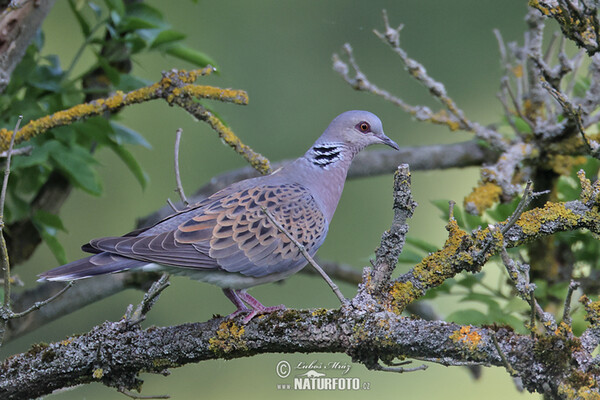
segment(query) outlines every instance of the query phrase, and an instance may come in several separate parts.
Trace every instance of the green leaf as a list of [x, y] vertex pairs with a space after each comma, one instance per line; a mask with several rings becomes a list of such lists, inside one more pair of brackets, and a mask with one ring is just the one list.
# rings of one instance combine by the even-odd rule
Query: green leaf
[[97, 20], [99, 20], [102, 14], [102, 9], [96, 3], [89, 1], [87, 3], [90, 8], [93, 12]]
[[112, 67], [108, 61], [103, 57], [99, 56], [97, 60], [99, 64], [112, 84], [115, 85], [119, 83], [120, 78], [121, 74], [120, 73], [116, 68]]
[[13, 170], [25, 168], [32, 166], [40, 165], [46, 163], [48, 159], [48, 155], [51, 145], [48, 144], [56, 142], [47, 142], [39, 146], [34, 146], [32, 151], [29, 156], [17, 157], [13, 157], [12, 162], [11, 169]]
[[150, 44], [150, 48], [155, 48], [159, 46], [183, 40], [187, 36], [182, 33], [169, 29], [165, 30], [161, 30], [160, 32], [154, 39]]
[[431, 200], [431, 204], [435, 206], [436, 208], [442, 212], [442, 219], [447, 221], [449, 216], [449, 200], [445, 199], [437, 199], [435, 200]]
[[509, 314], [515, 312], [520, 313], [524, 313], [530, 311], [531, 307], [527, 302], [522, 299], [518, 297], [512, 297], [505, 305], [502, 309], [504, 312]]
[[528, 332], [524, 325], [524, 321], [512, 315], [503, 312], [499, 309], [491, 309], [491, 307], [488, 311], [488, 317], [494, 322], [500, 324], [506, 324], [510, 326], [518, 332], [523, 334]]
[[113, 121], [111, 121], [110, 124], [114, 132], [108, 136], [119, 145], [128, 144], [140, 145], [146, 148], [151, 149], [152, 147], [141, 134], [134, 130]]
[[475, 229], [484, 225], [485, 225], [484, 221], [483, 221], [482, 217], [465, 212], [463, 215], [464, 215], [466, 229], [471, 230]]
[[467, 309], [465, 310], [458, 310], [448, 315], [445, 319], [446, 321], [453, 322], [459, 324], [466, 324], [481, 325], [495, 322], [493, 320], [483, 313], [477, 310], [471, 309]]
[[73, 184], [87, 192], [93, 195], [99, 196], [102, 192], [102, 187], [97, 173], [91, 166], [97, 163], [88, 151], [78, 146], [69, 148], [61, 145], [60, 151], [53, 151], [50, 155], [52, 160], [58, 168], [68, 176]]
[[151, 29], [137, 29], [136, 31], [136, 35], [142, 39], [143, 39], [144, 43], [146, 46], [150, 46], [155, 40], [163, 29], [161, 28], [155, 28]]
[[[59, 228], [52, 225], [58, 225], [62, 226], [62, 222], [61, 222], [48, 216], [52, 214], [45, 213], [41, 214], [38, 212], [33, 216], [32, 221], [39, 233], [42, 239], [48, 246], [57, 260], [61, 264], [66, 264], [67, 262], [65, 250], [56, 237], [57, 232]], [[51, 224], [46, 224], [47, 221]]]
[[34, 72], [29, 78], [28, 83], [32, 86], [36, 88], [53, 92], [59, 92], [62, 90], [61, 83], [64, 73], [60, 66], [60, 63], [57, 56], [52, 55], [44, 58], [49, 61], [49, 65], [39, 65]]
[[421, 297], [422, 300], [433, 299], [437, 297], [441, 294], [447, 294], [451, 293], [452, 288], [456, 283], [454, 279], [450, 278], [445, 281], [439, 286], [429, 289], [424, 296]]
[[469, 293], [460, 300], [462, 301], [473, 301], [485, 304], [489, 307], [490, 310], [500, 310], [500, 306], [498, 302], [490, 295], [481, 293], [475, 293], [471, 292], [473, 293]]
[[145, 3], [137, 2], [139, 3], [129, 3], [126, 8], [126, 12], [118, 28], [122, 32], [134, 31], [140, 29], [168, 28], [168, 26], [164, 20], [163, 15], [158, 9], [152, 7]]
[[75, 16], [85, 38], [86, 37], [87, 38], [90, 34], [90, 27], [89, 25], [83, 16], [77, 8], [73, 0], [68, 0], [69, 6], [71, 10]]
[[436, 252], [439, 248], [436, 246], [428, 242], [415, 237], [407, 236], [406, 238], [406, 242], [415, 247], [418, 249], [422, 250], [427, 253], [431, 253]]
[[121, 16], [125, 15], [126, 11], [125, 5], [122, 0], [105, 0], [105, 3], [109, 9], [109, 10], [114, 11], [120, 16]]
[[149, 29], [156, 29], [160, 27], [153, 23], [142, 18], [134, 17], [126, 17], [121, 21], [118, 27], [120, 32], [128, 32]]
[[514, 123], [518, 131], [524, 133], [533, 133], [531, 132], [531, 128], [529, 125], [526, 121], [519, 117], [513, 117]]
[[472, 289], [473, 286], [477, 284], [482, 280], [484, 275], [483, 273], [473, 274], [468, 274], [464, 273], [466, 274], [461, 274], [459, 277], [455, 278], [456, 280], [457, 285], [459, 285], [468, 289]]
[[108, 145], [111, 143], [110, 136], [113, 130], [108, 120], [102, 117], [92, 117], [83, 122], [72, 124], [72, 128], [77, 132], [77, 136], [79, 139], [79, 145], [83, 142], [90, 143], [95, 142], [102, 145]]
[[134, 157], [130, 152], [123, 147], [113, 142], [110, 146], [111, 148], [119, 157], [133, 174], [143, 189], [145, 189], [149, 180], [148, 176]]
[[506, 220], [510, 216], [511, 216], [520, 201], [520, 198], [514, 198], [511, 202], [507, 203], [502, 203], [498, 204], [491, 209], [489, 209], [485, 212], [495, 221], [502, 221]]
[[187, 61], [197, 66], [202, 67], [209, 65], [213, 67], [218, 70], [216, 62], [209, 56], [204, 53], [180, 44], [176, 44], [165, 49], [166, 53], [171, 55], [177, 58], [182, 60]]
[[58, 215], [50, 213], [46, 211], [42, 210], [37, 210], [34, 215], [33, 219], [49, 227], [66, 232], [66, 230], [62, 221]]

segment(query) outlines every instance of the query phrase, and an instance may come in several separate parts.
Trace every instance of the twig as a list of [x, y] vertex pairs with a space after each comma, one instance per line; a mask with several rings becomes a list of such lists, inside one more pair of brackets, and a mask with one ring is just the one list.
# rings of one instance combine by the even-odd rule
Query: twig
[[[399, 46], [399, 35], [402, 25], [397, 28], [391, 28], [385, 10], [383, 14], [385, 32], [381, 33], [376, 30], [373, 31], [380, 39], [388, 44], [396, 54], [400, 56], [410, 75], [425, 86], [433, 96], [437, 98], [449, 112], [443, 109], [438, 112], [434, 112], [427, 106], [414, 106], [371, 83], [360, 69], [354, 58], [351, 45], [347, 43], [342, 47], [347, 56], [349, 65], [336, 54], [333, 55], [333, 68], [348, 83], [356, 90], [367, 91], [382, 97], [396, 105], [420, 121], [425, 121], [446, 126], [452, 131], [463, 130], [473, 132], [480, 138], [484, 140], [497, 149], [504, 149], [506, 143], [502, 136], [494, 130], [470, 121], [465, 117], [463, 112], [447, 94], [444, 85], [430, 77], [423, 66], [415, 60], [410, 58], [404, 50]], [[350, 67], [354, 70], [356, 76], [350, 77]]]
[[512, 367], [506, 357], [499, 344], [496, 336], [494, 332], [491, 331], [490, 333], [494, 346], [496, 349], [508, 373], [513, 377], [518, 375], [517, 371]]
[[582, 119], [582, 111], [579, 105], [576, 110], [566, 95], [553, 88], [546, 80], [542, 78], [541, 83], [542, 87], [547, 90], [550, 95], [559, 103], [567, 118], [574, 122], [589, 152], [597, 158], [597, 155], [585, 134]]
[[4, 214], [4, 210], [8, 180], [10, 173], [10, 166], [12, 157], [12, 153], [15, 141], [23, 116], [20, 114], [16, 123], [7, 152], [6, 162], [4, 171], [4, 175], [1, 193], [0, 196], [0, 218], [2, 218], [2, 226], [3, 224]]
[[398, 373], [411, 372], [422, 370], [426, 370], [428, 367], [427, 365], [423, 364], [417, 367], [409, 368], [399, 367], [383, 366], [379, 364], [376, 364], [371, 367], [371, 369], [379, 371], [390, 372]]
[[571, 280], [565, 300], [564, 307], [563, 316], [562, 318], [563, 322], [570, 326], [571, 324], [571, 318], [570, 313], [572, 296], [574, 291], [579, 288], [580, 284], [578, 282]]
[[39, 309], [44, 306], [53, 301], [59, 297], [74, 285], [75, 281], [71, 281], [58, 292], [45, 300], [36, 302], [30, 307], [22, 312], [14, 313], [11, 312], [10, 315], [11, 319], [21, 318], [34, 311]]
[[153, 283], [147, 293], [145, 293], [143, 299], [137, 307], [135, 311], [132, 310], [134, 306], [130, 305], [128, 308], [125, 317], [125, 321], [130, 325], [135, 325], [145, 320], [146, 315], [158, 299], [160, 293], [170, 285], [169, 279], [170, 275], [165, 272], [160, 278], [160, 279]]
[[153, 399], [168, 399], [172, 398], [168, 395], [159, 395], [153, 396], [155, 395], [146, 396], [136, 395], [136, 394], [129, 391], [124, 388], [118, 388], [117, 391], [122, 394], [132, 399], [140, 400]]
[[[0, 263], [2, 267], [4, 282], [4, 297], [2, 307], [3, 314], [7, 313], [10, 314], [10, 291], [11, 287], [10, 278], [10, 266], [9, 257], [3, 233], [4, 225], [4, 211], [8, 181], [10, 173], [10, 167], [12, 155], [12, 150], [14, 146], [15, 138], [19, 129], [23, 116], [20, 115], [16, 123], [10, 142], [4, 171], [4, 175], [0, 197]], [[2, 315], [3, 322], [6, 322], [8, 315]], [[4, 329], [2, 329], [2, 337], [4, 333]]]
[[449, 218], [447, 219], [451, 220], [454, 219], [454, 208], [456, 204], [457, 203], [453, 200], [449, 200], [448, 202], [449, 206]]
[[[551, 334], [555, 331], [557, 326], [552, 314], [546, 312], [540, 307], [535, 298], [534, 293], [536, 285], [530, 282], [529, 271], [529, 266], [526, 264], [522, 264], [511, 259], [504, 246], [500, 251], [501, 259], [507, 270], [509, 276], [512, 281], [519, 296], [529, 304], [532, 311], [530, 321], [530, 329], [533, 338], [535, 331], [535, 314], [538, 316], [547, 333]], [[490, 230], [498, 228], [490, 226]]]
[[524, 211], [527, 206], [530, 202], [532, 198], [532, 193], [531, 189], [532, 181], [527, 181], [525, 189], [523, 195], [515, 210], [507, 222], [502, 228], [501, 232], [503, 236], [516, 222]]
[[171, 198], [167, 198], [167, 202], [170, 207], [174, 212], [178, 212], [180, 211], [170, 199]]
[[[24, 146], [24, 147], [13, 149], [11, 153], [13, 156], [16, 155], [31, 155], [31, 154], [33, 150], [33, 146]], [[0, 153], [0, 158], [7, 158], [7, 157], [9, 153], [8, 151], [5, 151]]]
[[179, 165], [179, 150], [182, 132], [182, 128], [177, 128], [176, 135], [174, 151], [174, 163], [176, 183], [177, 187], [177, 191], [185, 207], [188, 208], [190, 204], [185, 194], [181, 181]]
[[300, 251], [307, 261], [323, 278], [331, 288], [340, 301], [343, 306], [350, 304], [348, 301], [343, 295], [336, 284], [332, 281], [322, 268], [317, 264], [310, 254], [306, 251], [305, 247], [298, 242], [282, 225], [275, 220], [273, 216], [265, 207], [261, 207], [262, 211], [273, 224], [283, 233], [287, 236], [290, 240]]
[[523, 114], [519, 103], [508, 82], [508, 79], [502, 79], [501, 82], [502, 88], [505, 89], [511, 100], [517, 114], [523, 121], [527, 123], [532, 132], [535, 130], [535, 126], [533, 122]]

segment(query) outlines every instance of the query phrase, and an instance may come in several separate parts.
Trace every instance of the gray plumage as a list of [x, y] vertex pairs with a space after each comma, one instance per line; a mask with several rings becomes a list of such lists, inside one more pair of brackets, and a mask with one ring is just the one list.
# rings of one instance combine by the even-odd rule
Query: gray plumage
[[385, 135], [378, 117], [367, 111], [348, 111], [335, 118], [321, 136], [303, 156], [271, 174], [235, 183], [187, 209], [168, 217], [149, 228], [132, 232], [124, 236], [95, 239], [83, 246], [83, 250], [96, 254], [40, 274], [40, 280], [67, 281], [135, 269], [159, 271], [186, 276], [222, 287], [226, 295], [238, 308], [230, 317], [247, 312], [244, 324], [256, 315], [284, 308], [283, 306], [266, 307], [244, 291], [249, 287], [283, 279], [301, 269], [307, 263], [298, 248], [268, 220], [261, 207], [268, 209], [275, 219], [303, 245], [310, 254], [314, 255], [325, 239], [329, 225], [341, 196], [348, 169], [354, 156], [368, 145], [380, 143], [398, 149], [398, 145]]

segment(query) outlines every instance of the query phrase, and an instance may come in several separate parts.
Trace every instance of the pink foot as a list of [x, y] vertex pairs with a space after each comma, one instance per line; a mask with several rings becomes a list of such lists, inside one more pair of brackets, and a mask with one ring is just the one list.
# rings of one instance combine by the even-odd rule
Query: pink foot
[[[282, 303], [282, 305], [267, 307], [263, 305], [256, 299], [243, 290], [223, 289], [224, 293], [237, 308], [238, 309], [226, 318], [231, 319], [237, 317], [239, 314], [249, 312], [249, 314], [242, 320], [242, 324], [246, 324], [253, 318], [258, 315], [271, 313], [277, 311], [283, 310], [286, 308]], [[245, 305], [247, 304], [252, 308], [249, 308]]]

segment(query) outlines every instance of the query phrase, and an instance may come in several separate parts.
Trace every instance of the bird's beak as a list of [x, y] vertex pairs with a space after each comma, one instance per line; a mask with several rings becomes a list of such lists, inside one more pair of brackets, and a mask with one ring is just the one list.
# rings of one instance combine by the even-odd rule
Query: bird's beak
[[376, 136], [380, 139], [381, 143], [389, 146], [396, 150], [400, 150], [400, 149], [397, 143], [396, 143], [384, 134], [382, 132], [381, 134]]

